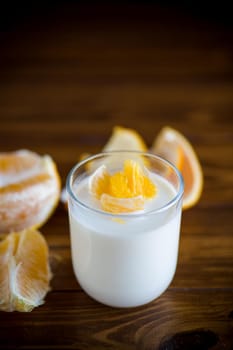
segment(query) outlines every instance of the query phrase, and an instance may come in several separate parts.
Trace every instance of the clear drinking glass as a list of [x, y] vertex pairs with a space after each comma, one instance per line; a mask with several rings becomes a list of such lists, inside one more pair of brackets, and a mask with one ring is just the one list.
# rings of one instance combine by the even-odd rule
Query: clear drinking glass
[[[100, 153], [77, 164], [70, 172], [67, 179], [68, 206], [71, 240], [72, 263], [75, 275], [80, 285], [87, 294], [96, 300], [104, 304], [115, 307], [133, 307], [145, 304], [160, 296], [167, 288], [171, 282], [175, 273], [177, 262], [179, 243], [183, 191], [184, 187], [182, 177], [178, 170], [170, 163], [160, 157], [147, 153], [122, 151]], [[126, 214], [113, 214], [100, 210], [95, 198], [91, 198], [88, 188], [88, 179], [99, 166], [105, 164], [109, 172], [115, 172], [123, 168], [124, 159], [135, 159], [147, 167], [158, 190], [154, 200], [150, 200], [148, 208], [143, 211]]]

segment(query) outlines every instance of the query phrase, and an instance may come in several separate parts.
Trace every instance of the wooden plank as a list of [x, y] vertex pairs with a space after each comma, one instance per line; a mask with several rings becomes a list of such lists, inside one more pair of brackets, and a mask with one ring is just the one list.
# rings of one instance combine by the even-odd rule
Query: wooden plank
[[[1, 343], [0, 348], [9, 349], [15, 346], [25, 349], [73, 349], [156, 349], [175, 334], [188, 331], [194, 332], [190, 334], [191, 344], [195, 342], [195, 334], [201, 330], [213, 332], [216, 336], [216, 349], [229, 349], [232, 344], [232, 324], [233, 292], [217, 290], [189, 290], [177, 289], [170, 290], [158, 299], [146, 306], [132, 309], [115, 309], [101, 306], [82, 292], [53, 292], [49, 294], [45, 305], [28, 314], [0, 314], [4, 319], [1, 325], [0, 332]], [[201, 342], [200, 346], [208, 345], [208, 337]], [[9, 337], [8, 329], [10, 329], [14, 337]], [[184, 342], [185, 336], [181, 334], [180, 337]]]

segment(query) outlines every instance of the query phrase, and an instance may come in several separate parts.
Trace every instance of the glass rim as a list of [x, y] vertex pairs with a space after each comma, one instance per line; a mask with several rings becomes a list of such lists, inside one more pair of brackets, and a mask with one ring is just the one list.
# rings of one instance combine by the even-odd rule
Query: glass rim
[[[77, 204], [85, 209], [102, 216], [111, 217], [115, 218], [115, 217], [127, 219], [128, 218], [137, 218], [149, 215], [153, 215], [165, 211], [177, 203], [182, 198], [184, 191], [184, 182], [182, 174], [180, 172], [171, 162], [160, 156], [149, 152], [125, 150], [121, 150], [117, 151], [108, 151], [100, 152], [96, 154], [89, 156], [83, 160], [82, 160], [72, 167], [68, 174], [66, 182], [66, 190], [73, 200]], [[158, 208], [149, 210], [145, 212], [133, 213], [113, 213], [102, 211], [104, 210], [94, 208], [86, 204], [78, 199], [74, 193], [72, 189], [72, 182], [73, 176], [76, 171], [77, 170], [90, 161], [106, 156], [115, 155], [113, 154], [122, 154], [127, 153], [136, 154], [148, 157], [153, 158], [171, 167], [176, 174], [179, 182], [179, 188], [175, 196], [169, 201], [164, 205]]]

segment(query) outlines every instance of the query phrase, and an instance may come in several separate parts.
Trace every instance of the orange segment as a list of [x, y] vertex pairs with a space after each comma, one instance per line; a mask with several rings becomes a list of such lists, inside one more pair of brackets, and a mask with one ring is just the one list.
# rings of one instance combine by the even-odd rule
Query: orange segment
[[126, 160], [124, 164], [124, 172], [126, 177], [128, 181], [128, 186], [130, 190], [131, 196], [131, 197], [135, 197], [140, 195], [144, 195], [144, 180], [145, 176], [141, 168], [138, 163], [132, 160]]
[[147, 147], [142, 137], [134, 130], [129, 128], [125, 128], [120, 126], [115, 126], [113, 129], [112, 135], [106, 144], [103, 149], [103, 151], [115, 151], [124, 150], [131, 151], [129, 150], [140, 151], [146, 151]]
[[152, 152], [156, 153], [160, 155], [171, 162], [179, 169], [182, 174], [184, 181], [185, 189], [184, 187], [183, 209], [189, 208], [193, 206], [197, 203], [200, 198], [203, 188], [203, 175], [201, 166], [197, 155], [192, 146], [185, 136], [176, 130], [172, 128], [168, 127], [164, 127], [160, 132], [156, 138], [152, 146]]
[[0, 232], [8, 233], [14, 231], [18, 231], [35, 226], [39, 227], [47, 220], [54, 210], [58, 202], [60, 194], [60, 178], [55, 164], [51, 157], [47, 156], [41, 156], [29, 151], [25, 150], [16, 152], [4, 153], [0, 153]]
[[38, 231], [32, 230], [26, 230], [21, 232], [9, 234], [4, 240], [0, 242], [0, 310], [5, 311], [21, 311], [25, 312], [30, 311], [34, 308], [42, 304], [43, 300], [49, 289], [49, 284], [51, 277], [51, 273], [48, 261], [48, 246], [43, 236]]
[[154, 184], [148, 177], [144, 176], [143, 179], [143, 189], [144, 197], [148, 199], [149, 199], [153, 198], [156, 194], [156, 190], [157, 192], [156, 186]]
[[90, 191], [96, 198], [100, 199], [100, 202], [104, 210], [112, 212], [130, 212], [142, 209], [146, 199], [153, 198], [156, 193], [156, 188], [154, 184], [145, 173], [137, 162], [133, 160], [125, 160], [123, 170], [111, 175], [108, 172], [105, 166], [102, 166], [97, 169], [90, 179], [89, 186]]
[[146, 198], [152, 198], [155, 196], [156, 192], [156, 187], [154, 184], [147, 175], [145, 171], [145, 166], [144, 169], [135, 161], [131, 160], [126, 160], [124, 164], [124, 173], [125, 173], [128, 180], [128, 185], [130, 189], [132, 198], [133, 197], [141, 195], [142, 195]]
[[18, 150], [20, 151], [12, 152], [4, 152], [0, 153], [0, 167], [2, 175], [4, 174], [8, 176], [13, 176], [17, 173], [24, 171], [24, 172], [29, 170], [38, 166], [40, 161], [40, 157], [35, 153], [31, 152], [27, 150]]
[[101, 204], [103, 209], [108, 212], [117, 214], [118, 213], [129, 213], [141, 210], [143, 210], [145, 202], [145, 199], [141, 196], [136, 197], [132, 198], [117, 198], [107, 194], [102, 194], [100, 201]]
[[97, 169], [90, 179], [89, 184], [90, 191], [98, 200], [103, 192], [108, 188], [109, 184], [110, 176], [105, 166], [103, 165]]
[[116, 173], [110, 177], [109, 186], [109, 187], [105, 193], [107, 193], [113, 197], [118, 198], [130, 198], [134, 197], [132, 192], [129, 186], [128, 180], [127, 176], [123, 173], [121, 172], [117, 172], [119, 173]]
[[132, 160], [126, 160], [124, 163], [124, 168], [123, 172], [119, 172], [113, 175], [110, 180], [109, 187], [109, 194], [114, 197], [123, 198], [131, 198], [136, 197], [141, 195], [147, 198], [151, 198], [154, 197], [156, 191], [155, 186], [151, 180], [145, 175], [141, 167], [136, 161]]

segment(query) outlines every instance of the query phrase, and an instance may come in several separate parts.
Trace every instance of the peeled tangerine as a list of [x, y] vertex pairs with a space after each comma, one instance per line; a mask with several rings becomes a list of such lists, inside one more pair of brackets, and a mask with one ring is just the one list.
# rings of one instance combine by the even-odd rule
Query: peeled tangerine
[[110, 175], [105, 165], [100, 166], [95, 172], [90, 179], [89, 186], [91, 194], [100, 200], [100, 204], [105, 211], [113, 213], [128, 213], [143, 210], [145, 204], [145, 200], [153, 198], [156, 193], [156, 187], [139, 164], [133, 160], [125, 160], [123, 170]]
[[41, 226], [48, 218], [52, 213], [58, 203], [60, 194], [60, 178], [57, 170], [56, 165], [50, 156], [41, 156], [33, 152], [26, 150], [20, 150], [15, 152], [10, 152], [0, 153], [0, 233], [6, 233], [18, 231], [28, 228]]
[[49, 290], [49, 283], [52, 275], [50, 269], [48, 259], [49, 254], [47, 244], [43, 236], [38, 231], [30, 229], [17, 233], [8, 234], [6, 238], [0, 242], [0, 310], [5, 311], [16, 311], [27, 312], [40, 305], [43, 304], [43, 300], [46, 294]]

